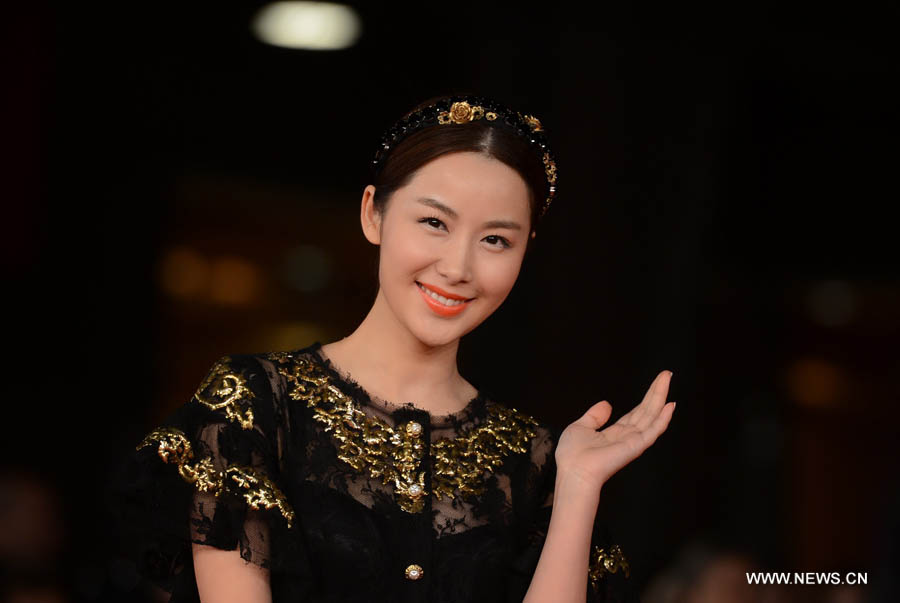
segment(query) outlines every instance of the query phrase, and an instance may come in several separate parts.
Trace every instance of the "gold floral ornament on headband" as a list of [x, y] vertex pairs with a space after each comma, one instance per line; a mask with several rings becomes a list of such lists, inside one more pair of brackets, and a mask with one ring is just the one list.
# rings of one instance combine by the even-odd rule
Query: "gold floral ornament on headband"
[[[438, 114], [438, 122], [443, 125], [451, 123], [458, 124], [464, 124], [481, 118], [486, 115], [483, 107], [477, 105], [473, 106], [463, 100], [452, 104], [450, 111], [444, 111]], [[496, 113], [491, 113], [494, 119], [496, 119]], [[492, 120], [490, 116], [488, 120]]]
[[514, 111], [494, 101], [481, 97], [453, 97], [443, 99], [409, 114], [397, 122], [383, 135], [373, 163], [373, 170], [377, 175], [392, 150], [400, 141], [416, 131], [435, 125], [463, 125], [484, 119], [511, 129], [524, 138], [539, 151], [548, 186], [548, 194], [538, 214], [538, 219], [545, 214], [556, 194], [557, 168], [555, 160], [547, 142], [545, 132], [541, 123], [536, 117]]
[[529, 126], [533, 131], [543, 131], [542, 126], [540, 122], [536, 117], [528, 115], [522, 115], [523, 119]]

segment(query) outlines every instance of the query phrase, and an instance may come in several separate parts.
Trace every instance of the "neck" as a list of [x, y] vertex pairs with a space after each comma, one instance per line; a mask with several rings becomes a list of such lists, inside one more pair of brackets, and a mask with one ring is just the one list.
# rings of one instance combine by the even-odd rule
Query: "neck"
[[323, 351], [339, 369], [350, 374], [365, 389], [374, 396], [396, 403], [410, 402], [434, 414], [444, 414], [461, 410], [474, 394], [474, 390], [459, 374], [457, 364], [458, 338], [441, 345], [430, 345], [418, 339], [398, 321], [379, 290], [375, 302], [366, 317], [354, 332], [343, 339], [323, 346]]

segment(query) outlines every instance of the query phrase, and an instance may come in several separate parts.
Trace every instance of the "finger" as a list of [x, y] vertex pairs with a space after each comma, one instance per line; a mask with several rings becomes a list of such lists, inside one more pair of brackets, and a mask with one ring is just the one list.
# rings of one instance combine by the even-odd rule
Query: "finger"
[[670, 422], [676, 406], [676, 402], [668, 402], [662, 409], [644, 432], [645, 444], [648, 447], [653, 444], [656, 440], [667, 428]]
[[575, 423], [595, 430], [601, 428], [607, 421], [611, 414], [611, 406], [609, 402], [604, 400], [592, 405]]
[[640, 404], [634, 410], [634, 415], [631, 420], [634, 425], [640, 429], [646, 429], [659, 414], [665, 403], [671, 379], [673, 373], [667, 369], [659, 373], [652, 383]]

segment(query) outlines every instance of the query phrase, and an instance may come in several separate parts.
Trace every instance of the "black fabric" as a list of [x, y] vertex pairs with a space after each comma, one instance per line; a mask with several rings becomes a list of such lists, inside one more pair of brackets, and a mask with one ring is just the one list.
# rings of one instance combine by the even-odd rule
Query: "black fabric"
[[[163, 423], [186, 434], [194, 451], [193, 461], [209, 457], [219, 472], [235, 464], [265, 476], [281, 491], [294, 514], [291, 528], [279, 508], [249, 509], [239, 489], [204, 494], [181, 476], [175, 463], [162, 461], [154, 444], [130, 453], [113, 488], [124, 540], [130, 543], [141, 573], [155, 592], [155, 600], [198, 601], [190, 545], [191, 541], [229, 550], [239, 549], [244, 560], [268, 568], [275, 602], [521, 602], [528, 588], [542, 549], [550, 517], [555, 479], [554, 452], [560, 429], [540, 424], [525, 453], [512, 453], [486, 478], [484, 494], [472, 499], [427, 497], [424, 512], [404, 512], [395, 501], [392, 484], [386, 485], [338, 458], [334, 434], [312, 419], [312, 410], [290, 397], [290, 384], [279, 371], [272, 354], [225, 356], [216, 366], [225, 362], [244, 379], [239, 408], [252, 409], [253, 422], [244, 426], [222, 408], [212, 408], [193, 398]], [[423, 425], [423, 442], [453, 437], [484, 422], [489, 407], [498, 403], [481, 391], [461, 412], [435, 416], [411, 404], [394, 404], [373, 397], [326, 359], [318, 342], [287, 355], [316, 362], [336, 388], [352, 398], [364, 412], [393, 426], [412, 419]], [[638, 600], [622, 571], [605, 575], [596, 590], [588, 583], [587, 602]], [[596, 521], [591, 544], [608, 548], [611, 543], [606, 527]], [[424, 568], [420, 580], [408, 580], [404, 570], [411, 564]], [[209, 376], [200, 387], [212, 387]], [[428, 472], [427, 454], [421, 470]]]

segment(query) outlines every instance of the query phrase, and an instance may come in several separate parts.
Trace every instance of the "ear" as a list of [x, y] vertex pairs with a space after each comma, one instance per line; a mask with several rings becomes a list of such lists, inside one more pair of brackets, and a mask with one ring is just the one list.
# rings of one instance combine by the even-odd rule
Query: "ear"
[[381, 215], [375, 208], [374, 201], [375, 187], [369, 184], [364, 190], [361, 203], [361, 213], [360, 215], [363, 232], [368, 241], [375, 245], [379, 245], [381, 237]]

